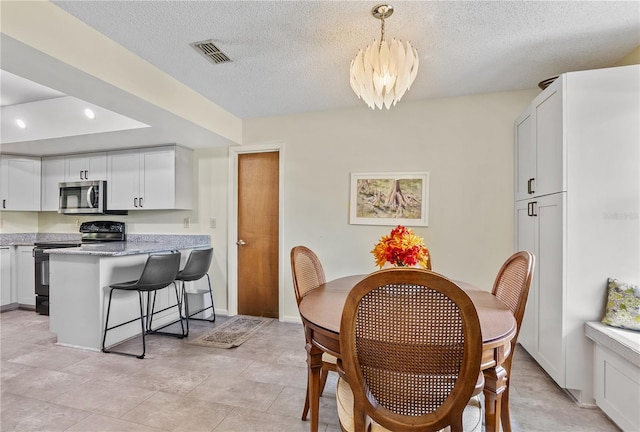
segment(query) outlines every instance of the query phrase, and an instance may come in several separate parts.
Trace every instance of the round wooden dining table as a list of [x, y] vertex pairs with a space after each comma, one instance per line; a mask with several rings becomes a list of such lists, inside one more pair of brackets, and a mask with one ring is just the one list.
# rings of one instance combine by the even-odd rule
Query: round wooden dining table
[[[367, 275], [354, 275], [333, 280], [321, 285], [304, 296], [298, 306], [305, 328], [306, 346], [308, 367], [310, 415], [310, 432], [317, 432], [318, 428], [320, 373], [322, 365], [322, 353], [326, 352], [340, 358], [340, 347], [339, 334], [342, 311], [349, 291]], [[455, 281], [470, 297], [478, 313], [483, 341], [483, 348], [481, 368], [485, 377], [484, 395], [485, 399], [485, 426], [487, 432], [500, 432], [500, 410], [502, 393], [506, 387], [507, 374], [502, 365], [510, 353], [510, 342], [516, 333], [516, 321], [510, 309], [501, 301], [489, 292], [480, 290], [468, 283]]]

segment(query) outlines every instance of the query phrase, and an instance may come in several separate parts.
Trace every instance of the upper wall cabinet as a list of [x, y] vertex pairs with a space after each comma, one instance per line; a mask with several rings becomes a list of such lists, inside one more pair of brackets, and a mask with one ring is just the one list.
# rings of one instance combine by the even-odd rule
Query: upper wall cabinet
[[192, 170], [193, 164], [192, 151], [182, 147], [172, 145], [167, 146], [107, 152], [107, 208], [111, 210], [147, 210], [170, 209], [192, 209]]
[[515, 197], [516, 201], [541, 196], [566, 190], [566, 181], [564, 177], [564, 171], [565, 151], [563, 133], [564, 118], [563, 113], [563, 93], [562, 80], [558, 79], [536, 98], [530, 106], [515, 122]]
[[16, 156], [10, 155], [0, 155], [0, 190], [1, 210], [30, 211], [40, 211], [41, 173], [41, 161], [39, 157]]
[[65, 172], [65, 156], [54, 156], [50, 157], [42, 157], [42, 163], [41, 208], [42, 211], [57, 211], [59, 206], [59, 183], [66, 181]]
[[96, 152], [94, 153], [67, 155], [65, 158], [65, 181], [70, 182], [74, 181], [95, 180], [106, 180], [107, 160], [107, 152]]

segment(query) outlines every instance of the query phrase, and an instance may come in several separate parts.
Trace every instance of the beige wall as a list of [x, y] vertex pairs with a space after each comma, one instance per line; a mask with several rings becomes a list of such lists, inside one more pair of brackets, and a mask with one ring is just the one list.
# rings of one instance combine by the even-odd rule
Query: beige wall
[[[489, 290], [500, 265], [513, 251], [513, 121], [539, 91], [522, 91], [413, 102], [402, 102], [389, 111], [372, 111], [364, 106], [358, 109], [327, 111], [279, 117], [245, 120], [243, 134], [246, 144], [281, 142], [284, 146], [284, 248], [286, 261], [291, 247], [303, 243], [317, 252], [329, 279], [348, 274], [370, 272], [376, 269], [370, 251], [379, 238], [390, 230], [390, 226], [348, 225], [350, 172], [429, 171], [431, 180], [429, 226], [414, 228], [424, 238], [433, 256], [434, 270], [456, 279], [468, 281]], [[285, 316], [298, 316], [290, 275], [285, 271]]]
[[[282, 234], [284, 255], [284, 319], [296, 319], [298, 315], [288, 266], [288, 250], [299, 243], [315, 250], [322, 259], [328, 279], [348, 274], [370, 272], [376, 269], [370, 251], [379, 238], [390, 230], [390, 226], [348, 225], [350, 172], [429, 171], [431, 181], [429, 227], [415, 227], [415, 231], [424, 238], [433, 256], [434, 270], [456, 279], [468, 281], [488, 290], [501, 264], [513, 251], [513, 121], [539, 91], [533, 90], [479, 95], [415, 102], [402, 102], [388, 111], [372, 111], [365, 106], [355, 109], [326, 111], [244, 121], [245, 144], [280, 143], [284, 146], [284, 230]], [[229, 159], [226, 147], [194, 151], [194, 209], [190, 211], [132, 211], [128, 216], [74, 217], [45, 212], [39, 214], [22, 212], [2, 212], [3, 232], [77, 232], [76, 220], [114, 219], [126, 222], [128, 233], [210, 234], [215, 253], [211, 272], [217, 308], [225, 310], [227, 306], [227, 229]], [[183, 226], [186, 217], [191, 219], [189, 229]], [[216, 229], [210, 226], [211, 219], [215, 219]]]

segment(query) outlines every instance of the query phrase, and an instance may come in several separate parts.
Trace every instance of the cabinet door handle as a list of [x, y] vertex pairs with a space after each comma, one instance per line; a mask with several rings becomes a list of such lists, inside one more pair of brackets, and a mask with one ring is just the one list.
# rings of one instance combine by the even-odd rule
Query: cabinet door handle
[[136, 207], [137, 209], [138, 205], [138, 198], [134, 198], [134, 207]]
[[532, 184], [534, 180], [534, 178], [530, 178], [527, 183], [527, 188], [528, 194], [532, 194], [535, 193], [535, 192], [532, 187]]
[[529, 203], [528, 204], [528, 216], [535, 217], [537, 216], [536, 209], [537, 202], [531, 202]]
[[2, 208], [5, 209], [6, 209], [6, 199], [3, 199], [2, 202]]
[[81, 170], [79, 172], [80, 178], [81, 180], [85, 179], [83, 177], [83, 171]]
[[143, 206], [143, 199], [141, 196], [139, 199], [139, 207], [142, 208]]
[[88, 180], [88, 170], [85, 170], [84, 172], [85, 180]]

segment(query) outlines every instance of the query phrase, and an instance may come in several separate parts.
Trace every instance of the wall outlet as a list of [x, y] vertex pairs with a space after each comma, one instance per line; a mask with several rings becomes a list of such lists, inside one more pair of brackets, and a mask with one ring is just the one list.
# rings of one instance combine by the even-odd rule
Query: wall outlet
[[214, 218], [210, 218], [210, 228], [212, 229], [216, 229], [216, 219]]
[[188, 218], [184, 218], [184, 228], [189, 228], [190, 224], [190, 218], [186, 217]]
[[81, 224], [80, 218], [79, 220], [78, 218], [75, 222], [76, 229], [77, 228], [79, 228]]

